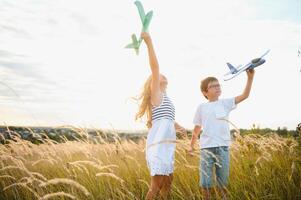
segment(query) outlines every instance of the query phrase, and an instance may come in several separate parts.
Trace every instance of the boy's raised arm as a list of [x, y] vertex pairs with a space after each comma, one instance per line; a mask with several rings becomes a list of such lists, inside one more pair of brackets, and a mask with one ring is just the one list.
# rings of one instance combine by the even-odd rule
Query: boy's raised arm
[[253, 80], [255, 72], [255, 70], [253, 69], [249, 69], [251, 70], [246, 70], [247, 74], [248, 80], [247, 78], [247, 83], [243, 92], [241, 95], [235, 97], [235, 104], [237, 104], [248, 98], [251, 90]]

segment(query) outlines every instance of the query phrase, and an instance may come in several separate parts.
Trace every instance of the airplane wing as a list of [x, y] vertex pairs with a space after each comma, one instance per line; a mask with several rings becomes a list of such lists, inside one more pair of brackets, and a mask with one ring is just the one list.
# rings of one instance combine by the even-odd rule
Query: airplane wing
[[236, 69], [239, 70], [242, 68], [242, 64], [238, 65]]
[[226, 74], [224, 77], [224, 81], [230, 80], [238, 75], [244, 71], [251, 66], [251, 63], [249, 63], [247, 64], [242, 67], [238, 69], [237, 68], [237, 72], [233, 74]]
[[225, 74], [223, 75], [226, 76], [230, 74], [232, 74], [232, 72], [230, 71]]
[[259, 58], [262, 58], [270, 52], [270, 50], [268, 50]]
[[243, 66], [241, 64], [237, 69], [237, 71], [245, 70], [246, 69], [252, 65], [252, 64], [250, 61], [249, 63]]
[[139, 1], [135, 1], [135, 4], [138, 10], [139, 14], [142, 24], [144, 23], [145, 18], [145, 14], [144, 9], [141, 2]]
[[145, 32], [147, 31], [151, 21], [153, 15], [153, 11], [150, 11], [150, 13], [149, 11], [145, 17], [145, 19], [143, 23], [143, 27], [142, 31]]

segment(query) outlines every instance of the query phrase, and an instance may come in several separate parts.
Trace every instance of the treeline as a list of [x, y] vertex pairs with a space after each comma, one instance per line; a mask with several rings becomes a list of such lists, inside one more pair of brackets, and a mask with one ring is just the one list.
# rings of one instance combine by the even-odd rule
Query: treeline
[[[0, 143], [4, 144], [9, 142], [9, 140], [15, 140], [19, 138], [31, 141], [31, 142], [36, 144], [43, 143], [44, 139], [49, 139], [53, 140], [57, 142], [62, 142], [76, 140], [87, 140], [97, 142], [97, 143], [105, 141], [106, 142], [113, 142], [117, 140], [126, 139], [130, 139], [136, 141], [140, 140], [143, 136], [145, 138], [147, 135], [147, 131], [136, 132], [136, 133], [117, 131], [107, 131], [92, 129], [87, 129], [71, 127], [27, 127], [5, 126], [0, 126]], [[261, 128], [258, 126], [254, 125], [249, 129], [239, 129], [240, 135], [257, 134], [262, 135], [277, 134], [282, 137], [287, 137], [296, 138], [301, 135], [301, 124], [300, 129], [298, 132], [298, 127], [294, 130], [289, 130], [285, 127], [278, 127], [276, 130], [268, 128]], [[237, 130], [233, 129], [231, 131], [231, 135], [234, 136]], [[191, 130], [187, 130], [189, 139], [191, 136]], [[181, 135], [177, 134], [179, 139], [181, 139]]]
[[[261, 128], [258, 126], [253, 125], [251, 129], [239, 129], [241, 135], [255, 134], [266, 135], [271, 134], [275, 134], [275, 133], [280, 136], [285, 137], [291, 137], [295, 138], [298, 137], [299, 133], [298, 128], [297, 128], [294, 130], [290, 130], [286, 127], [279, 127], [276, 129], [265, 128]], [[236, 130], [232, 129], [231, 132], [232, 133], [237, 132]]]
[[28, 127], [6, 126], [0, 126], [0, 144], [7, 144], [11, 140], [16, 142], [18, 138], [30, 141], [35, 144], [45, 143], [44, 142], [49, 139], [60, 143], [63, 142], [77, 140], [82, 140], [91, 141], [97, 143], [108, 142], [112, 142], [124, 139], [130, 139], [137, 142], [141, 137], [146, 136], [145, 132], [137, 133], [128, 133], [120, 131], [106, 131], [99, 129], [89, 129], [73, 127], [71, 126], [67, 127]]

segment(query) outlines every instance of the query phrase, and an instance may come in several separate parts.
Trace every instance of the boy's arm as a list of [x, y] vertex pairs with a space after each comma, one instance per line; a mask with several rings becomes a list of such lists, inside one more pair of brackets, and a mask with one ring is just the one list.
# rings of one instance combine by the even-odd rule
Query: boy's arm
[[242, 94], [238, 96], [235, 97], [235, 104], [237, 104], [248, 98], [251, 90], [253, 80], [255, 72], [254, 69], [251, 69], [246, 71], [247, 73], [247, 77], [248, 77], [246, 86]]
[[149, 62], [152, 74], [151, 93], [151, 101], [155, 106], [159, 106], [161, 102], [160, 82], [160, 76], [158, 60], [157, 59], [153, 45], [151, 37], [148, 32], [142, 32], [141, 35], [147, 47], [148, 51], [149, 58]]
[[192, 153], [193, 152], [195, 148], [194, 147], [199, 135], [201, 130], [201, 126], [195, 125], [194, 129], [193, 130], [191, 141], [189, 153]]

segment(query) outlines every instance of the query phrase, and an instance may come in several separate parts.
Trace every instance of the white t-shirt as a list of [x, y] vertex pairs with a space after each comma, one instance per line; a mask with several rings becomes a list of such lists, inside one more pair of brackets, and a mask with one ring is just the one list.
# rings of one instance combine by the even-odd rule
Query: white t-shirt
[[200, 149], [205, 148], [223, 146], [229, 146], [231, 142], [230, 132], [229, 125], [227, 121], [229, 116], [230, 111], [236, 108], [235, 98], [229, 98], [227, 99], [222, 99], [212, 102], [203, 103], [199, 105], [195, 114], [193, 121], [194, 125], [202, 126], [203, 131], [200, 136]]

